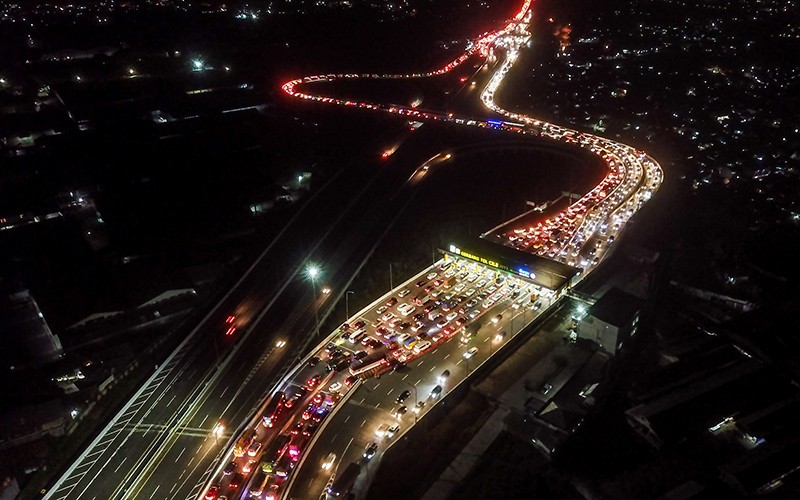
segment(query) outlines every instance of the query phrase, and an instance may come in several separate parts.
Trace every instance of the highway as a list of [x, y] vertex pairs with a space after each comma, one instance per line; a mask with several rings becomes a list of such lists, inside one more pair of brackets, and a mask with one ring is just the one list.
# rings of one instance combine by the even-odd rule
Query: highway
[[[414, 167], [368, 171], [367, 167], [335, 179], [272, 240], [263, 255], [117, 415], [47, 493], [44, 498], [148, 498], [247, 497], [262, 464], [271, 471], [260, 497], [320, 498], [329, 479], [350, 462], [361, 461], [368, 474], [361, 474], [355, 488], [363, 493], [384, 449], [439, 399], [430, 395], [444, 369], [451, 373], [441, 384], [444, 392], [465, 379], [470, 372], [555, 301], [552, 291], [535, 289], [528, 281], [501, 276], [491, 269], [466, 261], [444, 260], [429, 268], [353, 317], [347, 331], [333, 331], [298, 363], [313, 327], [314, 310], [324, 313], [343, 293], [357, 269], [391, 225], [411, 203], [420, 180], [434, 164], [450, 159], [442, 153]], [[504, 110], [494, 100], [504, 78], [529, 40], [530, 2], [526, 1], [517, 15], [501, 30], [480, 35], [463, 55], [438, 70], [400, 75], [348, 74], [308, 76], [285, 83], [282, 89], [290, 96], [323, 103], [394, 114], [409, 119], [502, 131], [523, 139], [559, 141], [585, 149], [599, 156], [609, 169], [601, 183], [560, 213], [546, 213], [532, 225], [502, 228], [484, 237], [518, 249], [582, 268], [583, 277], [599, 264], [627, 221], [656, 190], [664, 177], [656, 161], [630, 146]], [[391, 104], [379, 104], [304, 93], [299, 88], [344, 79], [388, 79], [445, 78], [464, 63], [486, 71], [487, 84], [481, 83], [480, 101], [498, 118], [478, 118]], [[378, 379], [374, 370], [348, 386], [349, 358], [359, 351], [406, 366], [378, 366], [376, 371], [390, 370]], [[312, 299], [303, 271], [324, 254], [329, 283], [338, 295]], [[223, 473], [232, 460], [232, 443], [239, 439], [238, 425], [247, 420], [246, 428], [260, 428], [255, 440], [263, 444], [252, 455], [235, 459], [234, 474]], [[294, 403], [283, 410], [277, 425], [269, 429], [261, 425], [264, 398], [279, 389]], [[409, 300], [427, 287], [456, 304], [426, 312]], [[372, 347], [342, 338], [360, 319]], [[333, 342], [347, 363], [330, 374], [324, 368]], [[292, 439], [272, 457], [261, 456], [282, 433]], [[293, 456], [286, 476], [278, 476], [274, 469], [287, 453]], [[408, 389], [407, 414], [396, 416], [397, 397]], [[399, 424], [395, 437], [375, 435], [380, 425]], [[329, 206], [343, 206], [339, 193], [356, 191], [342, 210], [325, 210]], [[366, 445], [377, 442], [377, 452], [369, 461], [362, 456]], [[331, 469], [323, 473], [321, 463], [331, 453], [337, 455]], [[326, 394], [303, 419], [303, 414], [320, 390]], [[474, 338], [460, 340], [478, 321], [482, 324]], [[240, 480], [237, 475], [251, 459], [252, 470]], [[398, 309], [403, 303], [416, 309], [405, 315]], [[418, 415], [410, 411], [418, 402], [425, 402]], [[307, 362], [314, 354], [321, 359], [313, 367]], [[315, 374], [322, 376], [320, 383], [308, 383]], [[418, 133], [402, 140], [420, 141]], [[320, 425], [308, 428], [317, 414]], [[393, 150], [384, 155], [390, 162]]]
[[[321, 498], [327, 491], [338, 494], [336, 478], [352, 461], [361, 464], [361, 473], [352, 490], [362, 497], [384, 449], [439, 399], [431, 390], [439, 384], [443, 390], [466, 379], [472, 366], [480, 363], [555, 302], [551, 291], [534, 289], [524, 281], [503, 278], [501, 274], [463, 258], [452, 262], [446, 258], [434, 267], [421, 272], [413, 286], [441, 293], [446, 299], [436, 299], [429, 314], [425, 310], [415, 323], [404, 321], [414, 304], [398, 294], [382, 297], [311, 352], [322, 361], [313, 366], [298, 367], [282, 389], [290, 399], [298, 387], [313, 385], [318, 377], [324, 377], [320, 385], [334, 396], [327, 405], [308, 407], [311, 412], [321, 407], [323, 423], [306, 432], [310, 435], [293, 450], [298, 463], [285, 477], [265, 479], [271, 487], [264, 498]], [[502, 31], [481, 35], [465, 54], [436, 71], [398, 75], [359, 74], [317, 75], [287, 82], [282, 89], [293, 97], [368, 110], [400, 114], [422, 121], [435, 121], [488, 128], [565, 142], [586, 149], [601, 158], [607, 167], [606, 177], [595, 187], [561, 212], [543, 214], [532, 225], [502, 226], [482, 237], [537, 255], [583, 269], [579, 279], [589, 274], [602, 260], [629, 219], [657, 190], [664, 176], [658, 163], [641, 151], [615, 141], [573, 130], [500, 108], [494, 97], [507, 73], [512, 69], [521, 49], [529, 43], [530, 2], [526, 2], [517, 15]], [[504, 118], [480, 120], [439, 112], [310, 94], [298, 88], [320, 83], [346, 79], [406, 79], [439, 77], [478, 56], [500, 60], [479, 97], [485, 107]], [[318, 365], [338, 350], [353, 361], [349, 372], [358, 374], [358, 358], [399, 361], [406, 365], [398, 370], [380, 366], [375, 370], [358, 375], [365, 381], [348, 386], [347, 371], [333, 375], [319, 372]], [[456, 339], [478, 322], [482, 323], [475, 337], [465, 342]], [[258, 457], [266, 465], [280, 460], [286, 450], [277, 450], [276, 456]], [[397, 413], [402, 402], [398, 399], [418, 412]], [[441, 276], [454, 268], [456, 283]], [[364, 339], [347, 337], [353, 330], [363, 331]], [[438, 378], [443, 370], [450, 372], [446, 380]], [[301, 418], [295, 426], [307, 429]], [[212, 486], [210, 497], [218, 494], [216, 486]], [[332, 459], [331, 470], [321, 467]], [[236, 496], [236, 491], [228, 490], [225, 496]], [[485, 294], [473, 302], [472, 295]], [[426, 175], [426, 167], [415, 175]], [[338, 347], [325, 347], [331, 342]]]

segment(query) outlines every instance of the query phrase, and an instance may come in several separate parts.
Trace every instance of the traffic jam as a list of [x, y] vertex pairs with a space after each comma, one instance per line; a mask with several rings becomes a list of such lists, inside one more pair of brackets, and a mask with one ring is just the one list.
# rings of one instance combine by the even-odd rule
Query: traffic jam
[[[475, 332], [469, 326], [479, 324], [482, 317], [489, 316], [488, 324], [497, 323], [492, 308], [507, 298], [513, 308], [541, 309], [543, 301], [549, 301], [553, 292], [471, 261], [448, 257], [407, 288], [399, 288], [389, 297], [338, 328], [333, 340], [308, 359], [293, 381], [271, 397], [261, 414], [258, 425], [248, 428], [237, 438], [221, 476], [207, 491], [206, 499], [254, 498], [279, 499], [283, 487], [322, 422], [353, 388], [366, 378], [377, 377], [386, 372], [399, 369], [437, 346], [454, 338], [465, 347], [463, 355], [466, 360], [477, 352], [477, 347], [465, 348]], [[393, 437], [399, 430], [399, 424], [382, 426], [377, 430], [378, 437]], [[394, 411], [399, 419], [408, 409], [401, 405]], [[423, 403], [410, 410], [417, 414], [423, 408]], [[319, 466], [325, 471], [333, 465], [326, 462]], [[400, 404], [409, 395], [400, 394]]]

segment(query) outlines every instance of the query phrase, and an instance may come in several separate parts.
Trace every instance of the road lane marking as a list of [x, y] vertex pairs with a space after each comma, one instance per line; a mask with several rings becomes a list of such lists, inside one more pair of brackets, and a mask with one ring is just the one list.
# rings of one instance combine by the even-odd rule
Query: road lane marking
[[202, 427], [204, 423], [208, 418], [209, 415], [206, 415], [205, 417], [199, 425], [198, 427]]
[[408, 376], [410, 374], [405, 374], [402, 379], [403, 380], [405, 380]]
[[456, 364], [456, 365], [460, 365], [463, 360], [462, 358], [461, 360], [459, 360]]
[[374, 388], [371, 390], [376, 390], [381, 384], [379, 381]]
[[153, 492], [149, 498], [152, 499], [153, 497], [156, 493], [160, 486], [160, 484], [157, 484], [156, 487]]
[[389, 394], [390, 396], [393, 391], [393, 389], [391, 389], [387, 392], [387, 397]]
[[226, 386], [224, 390], [222, 392], [219, 397], [221, 399], [227, 391], [229, 387], [229, 386], [230, 385]]
[[351, 415], [348, 415], [344, 421], [344, 423], [348, 423], [347, 422], [351, 417]]
[[378, 402], [379, 403], [376, 403], [375, 407], [377, 410], [380, 405], [380, 402]]
[[365, 419], [360, 426], [361, 427], [362, 427], [366, 424], [367, 420]]
[[423, 364], [424, 360], [420, 360], [417, 366], [421, 366]]
[[181, 459], [180, 458], [185, 451], [186, 449], [186, 447], [184, 446], [176, 460], [177, 462], [177, 459]]
[[429, 371], [429, 373], [431, 372], [436, 368], [435, 365], [431, 367]]
[[331, 443], [333, 443], [338, 435], [339, 434], [335, 434], [331, 440]]
[[123, 464], [127, 459], [129, 457], [125, 456], [116, 468], [115, 467], [114, 473], [118, 473], [117, 472]]
[[445, 360], [449, 358], [451, 354], [452, 353], [448, 353], [444, 358]]
[[421, 379], [420, 379], [413, 385], [415, 386], [419, 385], [421, 381]]

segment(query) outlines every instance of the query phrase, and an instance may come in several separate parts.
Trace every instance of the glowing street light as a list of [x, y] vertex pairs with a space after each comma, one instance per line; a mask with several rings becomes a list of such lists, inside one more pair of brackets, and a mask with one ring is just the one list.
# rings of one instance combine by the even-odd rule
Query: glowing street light
[[317, 305], [316, 300], [316, 285], [315, 281], [317, 276], [320, 274], [320, 270], [318, 266], [312, 264], [308, 266], [307, 271], [306, 271], [311, 280], [312, 286], [312, 306], [314, 310], [315, 318], [315, 333], [318, 337], [319, 333], [319, 322]]
[[214, 427], [212, 431], [212, 433], [214, 436], [216, 441], [221, 437], [223, 436], [225, 429], [225, 428], [222, 422], [218, 422]]
[[200, 71], [204, 69], [204, 62], [201, 58], [196, 58], [191, 61], [192, 67], [194, 71]]

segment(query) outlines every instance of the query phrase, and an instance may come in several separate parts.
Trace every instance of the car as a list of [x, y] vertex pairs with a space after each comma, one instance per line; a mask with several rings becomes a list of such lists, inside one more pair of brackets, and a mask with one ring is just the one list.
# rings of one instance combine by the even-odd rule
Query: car
[[331, 452], [326, 457], [323, 461], [321, 466], [322, 470], [328, 471], [331, 470], [335, 462], [337, 456], [335, 453]]
[[415, 286], [419, 288], [425, 286], [427, 282], [426, 280], [420, 280], [414, 284], [416, 285]]
[[397, 317], [390, 311], [386, 312], [381, 316], [381, 319], [385, 321], [389, 321]]
[[389, 307], [384, 305], [379, 307], [375, 311], [377, 315], [380, 315], [387, 311], [388, 308]]
[[306, 425], [302, 432], [302, 435], [307, 437], [311, 436], [316, 429], [317, 429], [318, 425], [317, 423], [311, 423], [307, 425]]
[[438, 273], [436, 272], [431, 272], [426, 276], [427, 280], [431, 280], [435, 279], [438, 275]]
[[248, 460], [242, 467], [242, 472], [246, 474], [251, 472], [255, 466], [256, 462], [256, 460]]
[[476, 287], [481, 288], [487, 284], [487, 280], [485, 279], [481, 279], [476, 283]]
[[308, 361], [308, 366], [313, 367], [315, 366], [319, 363], [320, 359], [318, 356], [312, 356]]
[[482, 306], [487, 309], [494, 305], [495, 301], [491, 299], [488, 299], [483, 302]]
[[360, 342], [360, 344], [364, 346], [368, 346], [371, 342], [376, 340], [368, 336], [365, 336]]
[[306, 385], [308, 388], [312, 388], [316, 386], [320, 381], [322, 379], [322, 375], [318, 374], [311, 377], [311, 378], [307, 380]]
[[225, 468], [223, 471], [223, 475], [230, 475], [232, 474], [236, 471], [237, 465], [235, 461], [231, 461]]
[[302, 414], [302, 418], [305, 420], [309, 420], [316, 409], [314, 405], [313, 404], [309, 404]]
[[382, 346], [383, 344], [379, 341], [377, 339], [369, 338], [367, 343], [365, 344], [369, 347], [373, 349], [376, 349]]
[[241, 473], [235, 473], [231, 478], [228, 484], [229, 488], [237, 488], [243, 483], [245, 475]]
[[392, 438], [399, 432], [400, 428], [399, 424], [392, 424], [386, 431], [386, 436], [390, 438]]
[[468, 322], [468, 320], [467, 318], [462, 316], [463, 317], [459, 317], [456, 321], [457, 325], [462, 326]]
[[403, 322], [397, 327], [401, 330], [405, 330], [408, 329], [411, 325], [411, 323], [409, 322]]
[[418, 415], [425, 406], [425, 402], [424, 401], [420, 401], [412, 408], [412, 412]]
[[425, 287], [424, 290], [426, 293], [430, 293], [435, 287], [433, 285], [429, 285]]
[[438, 377], [437, 379], [440, 384], [444, 383], [449, 377], [450, 375], [450, 371], [448, 370], [444, 370]]
[[469, 359], [475, 355], [478, 351], [478, 347], [473, 347], [463, 353], [463, 358], [465, 359]]
[[439, 316], [439, 318], [436, 324], [439, 328], [443, 328], [449, 322], [445, 317]]
[[438, 287], [442, 285], [443, 283], [443, 281], [439, 279], [436, 279], [433, 283], [434, 287]]
[[362, 350], [358, 351], [353, 355], [354, 360], [355, 359], [358, 360], [363, 358], [367, 356], [368, 354], [366, 351]]
[[359, 320], [352, 325], [352, 330], [359, 330], [365, 327], [367, 323], [365, 320]]
[[313, 404], [318, 405], [322, 403], [323, 400], [324, 402], [325, 396], [324, 392], [317, 392], [319, 393], [315, 394], [312, 400]]
[[363, 454], [363, 459], [364, 457], [366, 460], [370, 460], [377, 452], [378, 444], [374, 442], [369, 445], [366, 448]]
[[468, 315], [469, 319], [474, 319], [481, 314], [481, 311], [478, 309], [472, 309], [474, 310], [470, 311]]
[[443, 390], [441, 385], [436, 385], [432, 390], [430, 394], [431, 399], [435, 399], [437, 398], [441, 395], [442, 391]]
[[358, 379], [358, 377], [354, 376], [350, 376], [346, 378], [344, 382], [348, 387], [353, 385]]
[[220, 490], [220, 485], [218, 484], [212, 484], [207, 491], [204, 498], [207, 500], [213, 500], [217, 499], [218, 494]]
[[446, 319], [448, 322], [453, 320], [457, 318], [458, 314], [459, 313], [454, 312], [450, 312], [446, 317]]
[[392, 297], [386, 302], [386, 306], [389, 307], [391, 307], [398, 303], [398, 299], [394, 297]]
[[534, 310], [538, 310], [541, 308], [542, 304], [542, 302], [540, 301], [536, 301], [534, 304], [533, 308]]
[[375, 434], [377, 438], [382, 438], [385, 436], [388, 426], [387, 424], [381, 424], [377, 429]]
[[312, 420], [317, 423], [321, 422], [322, 419], [327, 415], [328, 411], [325, 407], [319, 407], [312, 415]]
[[298, 422], [295, 426], [294, 425], [290, 431], [290, 434], [295, 435], [299, 434], [303, 429], [305, 425], [303, 422]]
[[502, 331], [497, 334], [496, 335], [494, 340], [497, 342], [498, 342], [502, 341], [505, 337], [507, 333], [506, 331]]
[[393, 413], [395, 417], [399, 419], [400, 418], [408, 412], [407, 407], [401, 404]]
[[464, 283], [459, 283], [452, 289], [456, 292], [460, 292], [466, 288], [466, 284]]
[[423, 340], [414, 345], [413, 350], [416, 353], [420, 353], [426, 350], [431, 347], [431, 342], [427, 340]]
[[398, 293], [398, 297], [401, 298], [405, 297], [406, 296], [410, 293], [410, 290], [408, 289], [404, 289]]
[[468, 310], [476, 306], [478, 302], [476, 299], [471, 299], [465, 304], [465, 308]]
[[465, 291], [467, 292], [463, 293], [468, 297], [470, 297], [476, 293], [476, 290], [473, 288], [471, 288]]
[[503, 318], [504, 317], [500, 314], [498, 314], [491, 319], [491, 322], [494, 324], [498, 324]]
[[255, 442], [250, 445], [250, 446], [247, 451], [247, 455], [253, 457], [255, 457], [261, 449], [262, 445], [260, 442]]
[[401, 403], [411, 395], [410, 391], [406, 389], [396, 398], [396, 403]]

